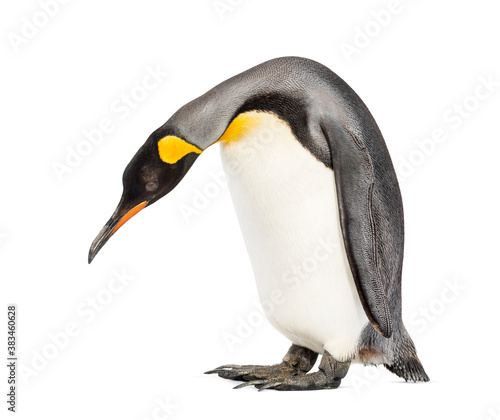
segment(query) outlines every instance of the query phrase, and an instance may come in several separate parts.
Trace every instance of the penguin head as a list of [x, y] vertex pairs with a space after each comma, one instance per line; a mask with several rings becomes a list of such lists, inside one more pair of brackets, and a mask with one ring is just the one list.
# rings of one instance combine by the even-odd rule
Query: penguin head
[[188, 171], [202, 150], [182, 139], [173, 135], [158, 135], [155, 131], [137, 152], [126, 168], [123, 174], [123, 193], [116, 210], [97, 236], [90, 247], [88, 260], [89, 264], [99, 251], [114, 233], [127, 221], [141, 210], [155, 202], [173, 190]]

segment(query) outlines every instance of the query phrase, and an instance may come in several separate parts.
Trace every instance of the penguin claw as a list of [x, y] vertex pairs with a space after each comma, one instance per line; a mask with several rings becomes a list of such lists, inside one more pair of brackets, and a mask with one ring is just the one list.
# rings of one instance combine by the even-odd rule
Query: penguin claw
[[235, 389], [239, 389], [250, 386], [257, 386], [261, 384], [264, 384], [268, 382], [268, 380], [254, 380], [256, 381], [251, 381], [242, 383], [232, 388]]
[[279, 363], [281, 364], [267, 366], [265, 365], [237, 365], [231, 364], [223, 365], [208, 371], [204, 374], [217, 374], [221, 377], [227, 379], [250, 382], [252, 381], [276, 379], [282, 379], [283, 377], [294, 376], [298, 374], [299, 372], [298, 368], [285, 363]]
[[259, 392], [266, 389], [278, 389], [276, 388], [284, 383], [282, 382], [268, 382], [268, 383], [261, 386], [255, 386], [257, 387]]
[[224, 365], [217, 367], [214, 369], [204, 372], [204, 374], [210, 374], [222, 372], [229, 371], [233, 369], [241, 369], [245, 366], [233, 364], [227, 364], [225, 365]]
[[[218, 368], [204, 372], [204, 374], [211, 374], [216, 373], [218, 374], [222, 372], [232, 372], [234, 371], [229, 368]], [[247, 371], [238, 370], [237, 373], [239, 375], [246, 375], [250, 373], [251, 372]]]
[[244, 367], [242, 365], [230, 364], [225, 364], [227, 365], [223, 365], [216, 368], [213, 370], [226, 369], [231, 369], [240, 368]]
[[267, 389], [276, 389], [285, 382], [274, 380], [276, 379], [265, 379], [263, 380], [256, 380], [242, 383], [234, 387], [233, 389], [241, 389], [245, 387], [254, 386], [258, 389], [258, 391], [264, 390]]
[[340, 379], [329, 377], [320, 371], [310, 374], [299, 375], [283, 378], [285, 379], [276, 379], [278, 378], [246, 382], [234, 387], [234, 389], [240, 389], [249, 386], [255, 386], [260, 391], [268, 389], [271, 389], [279, 391], [293, 391], [308, 390], [335, 389], [340, 385], [341, 381]]

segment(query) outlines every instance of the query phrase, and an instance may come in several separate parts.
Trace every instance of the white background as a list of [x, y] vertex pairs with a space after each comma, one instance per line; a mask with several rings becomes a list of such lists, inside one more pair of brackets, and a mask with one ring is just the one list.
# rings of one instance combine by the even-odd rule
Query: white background
[[[499, 293], [498, 252], [498, 179], [500, 79], [498, 4], [494, 1], [318, 1], [235, 1], [73, 1], [52, 9], [49, 18], [38, 1], [19, 1], [1, 5], [0, 22], [2, 32], [0, 177], [1, 347], [6, 348], [7, 303], [18, 304], [19, 385], [16, 416], [6, 411], [7, 369], [1, 371], [1, 418], [102, 419], [192, 418], [351, 418], [418, 419], [423, 418], [496, 419], [500, 417], [498, 346]], [[299, 393], [258, 392], [253, 388], [231, 390], [236, 383], [202, 373], [224, 363], [277, 363], [290, 344], [262, 318], [250, 266], [227, 188], [214, 185], [210, 174], [221, 173], [218, 146], [205, 151], [175, 191], [134, 218], [111, 239], [90, 267], [86, 262], [89, 245], [113, 211], [120, 197], [122, 170], [149, 134], [185, 103], [229, 77], [263, 61], [283, 55], [300, 55], [320, 61], [344, 78], [366, 102], [382, 130], [399, 175], [405, 208], [406, 242], [403, 287], [404, 319], [432, 382], [409, 385], [383, 368], [353, 366], [338, 390]], [[85, 149], [85, 130], [96, 130], [103, 119], [113, 126], [98, 145]], [[89, 153], [62, 175], [55, 172], [78, 147]], [[140, 87], [149, 68], [167, 72], [150, 91]], [[132, 278], [120, 292], [110, 278], [122, 271]], [[133, 91], [137, 100], [124, 110], [121, 98]], [[199, 214], [183, 218], [182, 209], [199, 207]], [[242, 340], [230, 347], [225, 339], [230, 334]], [[96, 296], [99, 312], [87, 305]], [[172, 410], [157, 411], [169, 399]], [[441, 142], [430, 138], [441, 129]]]

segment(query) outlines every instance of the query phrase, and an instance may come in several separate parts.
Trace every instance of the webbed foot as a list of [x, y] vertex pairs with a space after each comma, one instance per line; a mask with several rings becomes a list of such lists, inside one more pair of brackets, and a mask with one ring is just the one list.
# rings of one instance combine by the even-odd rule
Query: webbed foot
[[290, 348], [288, 352], [283, 359], [282, 363], [268, 366], [264, 365], [224, 365], [204, 373], [208, 374], [217, 373], [221, 378], [243, 381], [254, 381], [268, 379], [277, 379], [297, 376], [298, 375], [303, 375], [309, 371], [315, 364], [318, 354], [306, 348], [294, 344]]

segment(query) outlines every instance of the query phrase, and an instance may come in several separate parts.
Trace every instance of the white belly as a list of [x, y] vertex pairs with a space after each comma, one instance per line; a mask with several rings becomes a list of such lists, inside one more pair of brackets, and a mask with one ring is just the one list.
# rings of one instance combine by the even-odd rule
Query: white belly
[[288, 125], [269, 113], [251, 111], [244, 130], [238, 131], [238, 139], [228, 142], [221, 141], [222, 161], [229, 180], [230, 191], [255, 275], [259, 296], [271, 324], [294, 343], [322, 354], [325, 349], [338, 360], [348, 360], [356, 354], [361, 331], [368, 322], [360, 301], [347, 260], [341, 232], [333, 171], [327, 168], [296, 140]]

